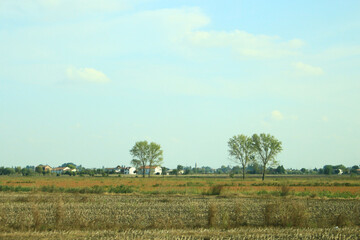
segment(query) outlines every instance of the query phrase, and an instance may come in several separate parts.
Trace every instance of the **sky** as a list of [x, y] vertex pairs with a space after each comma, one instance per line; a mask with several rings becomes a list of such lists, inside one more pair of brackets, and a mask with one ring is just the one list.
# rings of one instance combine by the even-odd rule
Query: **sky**
[[129, 166], [132, 158], [129, 151], [136, 142], [145, 140], [160, 144], [164, 152], [164, 166], [174, 168], [179, 164], [186, 166], [208, 166], [216, 168], [222, 165], [237, 165], [229, 158], [227, 141], [235, 135], [269, 133], [282, 142], [283, 150], [276, 158], [286, 168], [316, 168], [326, 164], [351, 166], [360, 164], [360, 106], [360, 0], [293, 0], [233, 0], [222, 1], [195, 0], [0, 0], [0, 166], [20, 166], [46, 164], [54, 167], [69, 162], [88, 167], [112, 167], [123, 165]]

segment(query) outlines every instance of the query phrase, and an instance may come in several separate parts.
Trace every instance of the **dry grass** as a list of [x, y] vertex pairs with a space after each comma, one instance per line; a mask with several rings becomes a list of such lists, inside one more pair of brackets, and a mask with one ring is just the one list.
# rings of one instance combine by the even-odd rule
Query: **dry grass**
[[308, 213], [308, 209], [305, 204], [297, 201], [279, 200], [278, 201], [265, 205], [264, 214], [264, 224], [267, 226], [295, 227], [309, 227], [309, 222], [310, 214]]
[[208, 226], [211, 227], [215, 227], [217, 226], [216, 219], [217, 221], [218, 209], [215, 203], [211, 203], [209, 206], [208, 217]]
[[285, 198], [255, 198], [251, 197], [241, 198], [234, 196], [223, 197], [219, 196], [147, 195], [111, 195], [42, 193], [0, 193], [0, 231], [34, 230], [38, 231], [61, 230], [116, 230], [137, 229], [141, 230], [150, 229], [183, 229], [212, 228], [229, 229], [244, 226], [262, 227], [267, 226], [294, 227], [335, 227], [358, 226], [360, 215], [360, 200], [352, 200], [293, 199]]
[[[0, 186], [21, 187], [33, 188], [38, 191], [48, 191], [57, 190], [61, 188], [67, 189], [72, 188], [91, 188], [98, 186], [98, 190], [109, 190], [109, 188], [123, 185], [131, 188], [138, 193], [167, 194], [200, 194], [205, 193], [217, 195], [223, 192], [231, 194], [236, 194], [240, 192], [254, 193], [255, 194], [260, 191], [277, 192], [282, 195], [290, 195], [305, 192], [313, 193], [317, 196], [319, 192], [327, 191], [331, 193], [335, 193], [348, 192], [356, 196], [360, 197], [360, 177], [341, 176], [304, 178], [298, 177], [292, 177], [270, 178], [263, 182], [256, 178], [250, 178], [244, 181], [240, 178], [223, 178], [207, 177], [187, 178], [186, 176], [180, 177], [155, 177], [148, 179], [129, 177], [73, 177], [65, 176], [57, 177], [53, 176], [35, 177], [26, 177], [0, 176]], [[41, 190], [42, 186], [45, 189]]]
[[11, 233], [0, 232], [0, 239], [8, 240], [57, 239], [67, 240], [70, 239], [85, 239], [89, 240], [102, 239], [162, 239], [184, 239], [188, 240], [203, 239], [240, 239], [244, 240], [261, 239], [291, 239], [295, 240], [300, 239], [327, 240], [350, 239], [360, 239], [360, 234], [357, 228], [347, 228], [337, 229], [333, 228], [319, 229], [318, 228], [305, 230], [294, 228], [264, 228], [245, 227], [226, 230], [213, 228], [211, 229], [204, 229], [202, 228], [194, 230], [169, 229], [167, 230], [131, 230], [121, 231], [115, 230], [91, 231], [81, 231], [77, 230], [63, 231], [27, 232], [20, 232], [16, 231]]
[[[270, 239], [335, 239], [339, 238], [350, 239], [360, 239], [358, 229], [360, 225], [360, 198], [345, 199], [341, 193], [332, 199], [321, 195], [323, 189], [332, 189], [329, 194], [337, 193], [337, 187], [360, 194], [358, 183], [349, 178], [321, 180], [291, 179], [282, 180], [274, 179], [263, 182], [256, 179], [247, 180], [224, 178], [155, 178], [151, 179], [131, 178], [92, 178], [70, 177], [0, 178], [1, 185], [18, 186], [32, 185], [38, 187], [45, 186], [50, 191], [10, 192], [0, 191], [0, 239], [150, 239]], [[68, 193], [55, 192], [57, 186], [73, 188], [89, 187], [99, 192], [92, 194], [78, 192]], [[133, 193], [121, 194], [114, 193], [122, 186], [131, 186]], [[297, 193], [313, 192], [315, 196], [305, 195], [299, 197]], [[310, 192], [312, 188], [321, 190]]]

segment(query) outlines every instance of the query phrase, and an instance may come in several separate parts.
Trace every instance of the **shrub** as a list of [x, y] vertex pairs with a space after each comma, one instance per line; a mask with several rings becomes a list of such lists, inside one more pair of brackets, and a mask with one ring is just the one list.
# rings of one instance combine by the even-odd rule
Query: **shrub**
[[347, 215], [343, 213], [342, 213], [336, 216], [336, 226], [340, 227], [344, 227], [352, 225], [351, 224]]
[[131, 186], [121, 185], [120, 185], [113, 187], [112, 185], [108, 191], [110, 193], [129, 193], [133, 192], [133, 190]]
[[41, 229], [43, 220], [37, 205], [35, 204], [33, 204], [32, 209], [33, 224], [33, 228], [36, 230], [40, 230]]
[[63, 199], [59, 199], [59, 202], [58, 200], [57, 205], [55, 209], [55, 224], [57, 228], [61, 227], [63, 223], [64, 217], [64, 204], [62, 200]]
[[307, 212], [305, 205], [295, 201], [281, 201], [265, 205], [264, 214], [264, 221], [265, 225], [270, 226], [295, 227], [304, 227], [308, 225], [309, 214]]
[[216, 220], [218, 212], [218, 210], [217, 206], [213, 203], [212, 202], [209, 206], [208, 215], [208, 226], [211, 227], [215, 227], [216, 225]]
[[288, 185], [282, 185], [281, 188], [280, 194], [281, 196], [285, 196], [289, 195], [291, 189], [290, 188]]
[[234, 214], [232, 219], [231, 219], [233, 223], [233, 226], [236, 227], [247, 225], [242, 209], [242, 205], [240, 203], [236, 202], [233, 207], [233, 212]]
[[206, 192], [202, 193], [205, 195], [220, 195], [223, 190], [224, 186], [222, 185], [217, 185], [210, 187], [210, 189]]

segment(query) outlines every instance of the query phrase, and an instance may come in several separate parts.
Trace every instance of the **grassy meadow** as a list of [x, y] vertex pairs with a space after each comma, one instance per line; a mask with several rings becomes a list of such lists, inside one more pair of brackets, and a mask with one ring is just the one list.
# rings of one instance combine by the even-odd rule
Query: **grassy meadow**
[[289, 239], [359, 239], [360, 213], [360, 177], [339, 176], [306, 178], [301, 176], [291, 176], [287, 177], [271, 176], [263, 182], [258, 178], [230, 178], [226, 176], [178, 176], [160, 176], [149, 178], [112, 176], [108, 177], [88, 177], [50, 176], [24, 177], [2, 176], [0, 180], [0, 239], [47, 239], [51, 238], [70, 239], [227, 239]]

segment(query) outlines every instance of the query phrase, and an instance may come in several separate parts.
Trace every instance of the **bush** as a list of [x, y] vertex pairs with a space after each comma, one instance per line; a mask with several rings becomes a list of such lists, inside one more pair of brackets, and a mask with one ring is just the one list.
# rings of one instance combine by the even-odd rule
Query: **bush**
[[215, 227], [216, 225], [216, 220], [218, 212], [217, 206], [213, 203], [212, 202], [209, 206], [208, 215], [208, 226], [211, 227]]
[[344, 227], [349, 226], [351, 225], [351, 221], [349, 221], [349, 219], [347, 215], [343, 213], [342, 213], [337, 216], [336, 217], [336, 226], [340, 227]]
[[132, 187], [130, 186], [123, 185], [119, 185], [114, 187], [112, 186], [110, 187], [108, 191], [110, 193], [132, 193], [133, 191]]
[[210, 187], [210, 189], [206, 192], [202, 193], [205, 195], [220, 195], [223, 190], [224, 186], [222, 185], [217, 185]]
[[281, 201], [265, 205], [264, 214], [264, 221], [265, 225], [270, 226], [293, 227], [304, 227], [308, 226], [309, 215], [306, 209], [305, 205], [295, 201]]
[[285, 196], [289, 195], [291, 188], [287, 185], [282, 185], [281, 188], [280, 194], [281, 196]]

